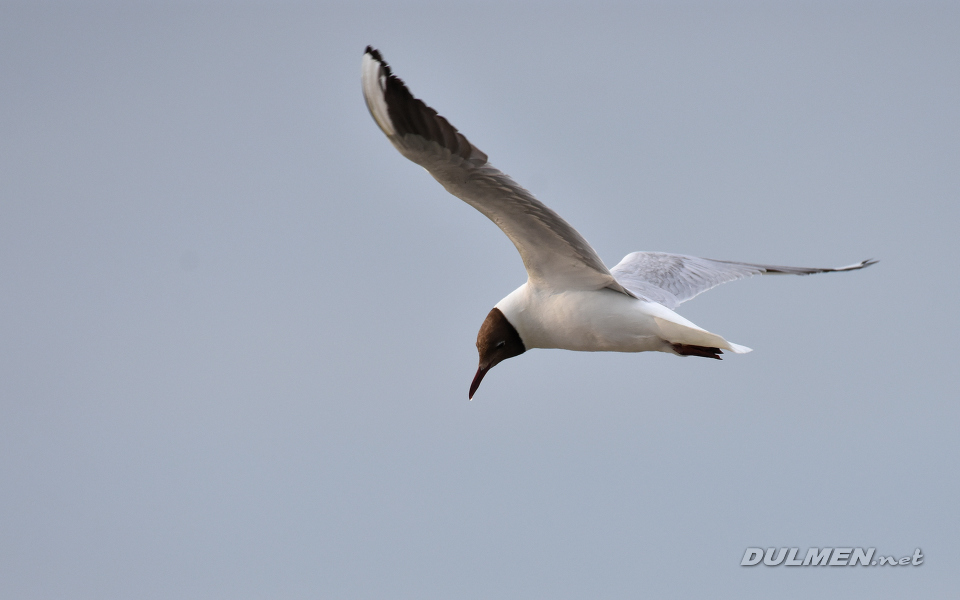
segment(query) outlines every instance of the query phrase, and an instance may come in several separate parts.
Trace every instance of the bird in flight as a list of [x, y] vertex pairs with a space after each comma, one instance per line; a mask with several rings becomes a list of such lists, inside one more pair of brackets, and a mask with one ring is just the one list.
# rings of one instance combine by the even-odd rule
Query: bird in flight
[[529, 280], [497, 303], [487, 316], [478, 332], [479, 367], [468, 391], [471, 400], [486, 373], [497, 364], [534, 348], [556, 348], [578, 351], [659, 352], [719, 359], [723, 349], [738, 354], [752, 351], [701, 328], [673, 311], [678, 305], [720, 284], [758, 274], [807, 274], [858, 270], [877, 262], [870, 260], [839, 268], [788, 267], [717, 260], [657, 252], [633, 252], [609, 270], [588, 242], [565, 220], [488, 162], [488, 157], [437, 112], [412, 95], [402, 80], [394, 76], [379, 52], [368, 45], [361, 62], [362, 90], [369, 112], [388, 139], [403, 156], [426, 169], [448, 192], [468, 203], [500, 227], [520, 253]]

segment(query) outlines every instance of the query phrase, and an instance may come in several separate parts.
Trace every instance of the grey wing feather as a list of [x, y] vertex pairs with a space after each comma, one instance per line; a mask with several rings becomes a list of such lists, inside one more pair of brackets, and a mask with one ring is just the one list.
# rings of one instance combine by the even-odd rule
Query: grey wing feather
[[529, 277], [545, 285], [568, 288], [591, 289], [609, 288], [631, 296], [617, 281], [587, 241], [567, 222], [506, 175], [487, 162], [487, 155], [475, 147], [443, 117], [411, 94], [402, 81], [393, 75], [377, 50], [367, 47], [362, 64], [362, 84], [364, 96], [371, 115], [394, 146], [408, 159], [422, 166], [451, 193], [471, 205], [499, 226], [518, 249]]
[[671, 309], [705, 291], [724, 283], [760, 274], [782, 274], [805, 275], [828, 272], [839, 272], [861, 269], [878, 261], [866, 260], [856, 264], [835, 268], [813, 268], [767, 265], [710, 259], [657, 252], [635, 252], [628, 255], [617, 265], [610, 270], [618, 282], [637, 296], [662, 304]]

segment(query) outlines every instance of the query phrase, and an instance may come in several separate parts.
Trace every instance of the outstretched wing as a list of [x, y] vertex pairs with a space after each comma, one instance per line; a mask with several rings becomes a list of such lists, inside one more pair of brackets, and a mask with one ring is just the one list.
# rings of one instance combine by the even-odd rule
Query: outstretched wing
[[610, 270], [619, 283], [637, 296], [657, 302], [671, 309], [705, 291], [724, 283], [758, 274], [782, 274], [805, 275], [819, 273], [857, 270], [875, 263], [875, 260], [866, 260], [856, 264], [837, 268], [812, 268], [777, 266], [708, 259], [689, 256], [656, 252], [635, 252], [628, 255], [617, 265]]
[[630, 295], [616, 280], [586, 240], [564, 220], [509, 177], [489, 164], [485, 153], [476, 148], [444, 118], [410, 93], [402, 81], [393, 75], [378, 51], [368, 46], [362, 60], [362, 87], [367, 106], [377, 124], [403, 156], [422, 166], [449, 192], [471, 205], [499, 226], [518, 249], [529, 277], [540, 285], [562, 289], [594, 289], [609, 288]]

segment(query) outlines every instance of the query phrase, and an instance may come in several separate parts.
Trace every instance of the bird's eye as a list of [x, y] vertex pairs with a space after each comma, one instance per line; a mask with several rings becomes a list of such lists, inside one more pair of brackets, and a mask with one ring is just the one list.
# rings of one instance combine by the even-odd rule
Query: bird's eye
[[496, 344], [495, 348], [500, 348], [505, 346], [505, 341], [501, 341]]

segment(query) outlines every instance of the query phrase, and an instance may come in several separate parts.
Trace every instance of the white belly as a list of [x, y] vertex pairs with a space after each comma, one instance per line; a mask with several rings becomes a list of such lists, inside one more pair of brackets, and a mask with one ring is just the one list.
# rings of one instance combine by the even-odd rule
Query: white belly
[[553, 293], [534, 290], [524, 285], [497, 305], [518, 331], [527, 348], [557, 348], [581, 351], [607, 351], [636, 352], [661, 349], [664, 344], [653, 316], [642, 310], [643, 302], [611, 290], [585, 291], [578, 290]]
[[655, 351], [673, 352], [672, 343], [680, 343], [722, 348], [737, 352], [750, 350], [729, 343], [720, 336], [707, 332], [662, 305], [636, 299], [614, 291], [605, 289], [593, 291], [573, 290], [558, 292], [538, 289], [526, 283], [496, 305], [517, 330], [527, 348], [556, 348], [580, 351], [607, 351], [630, 352]]

